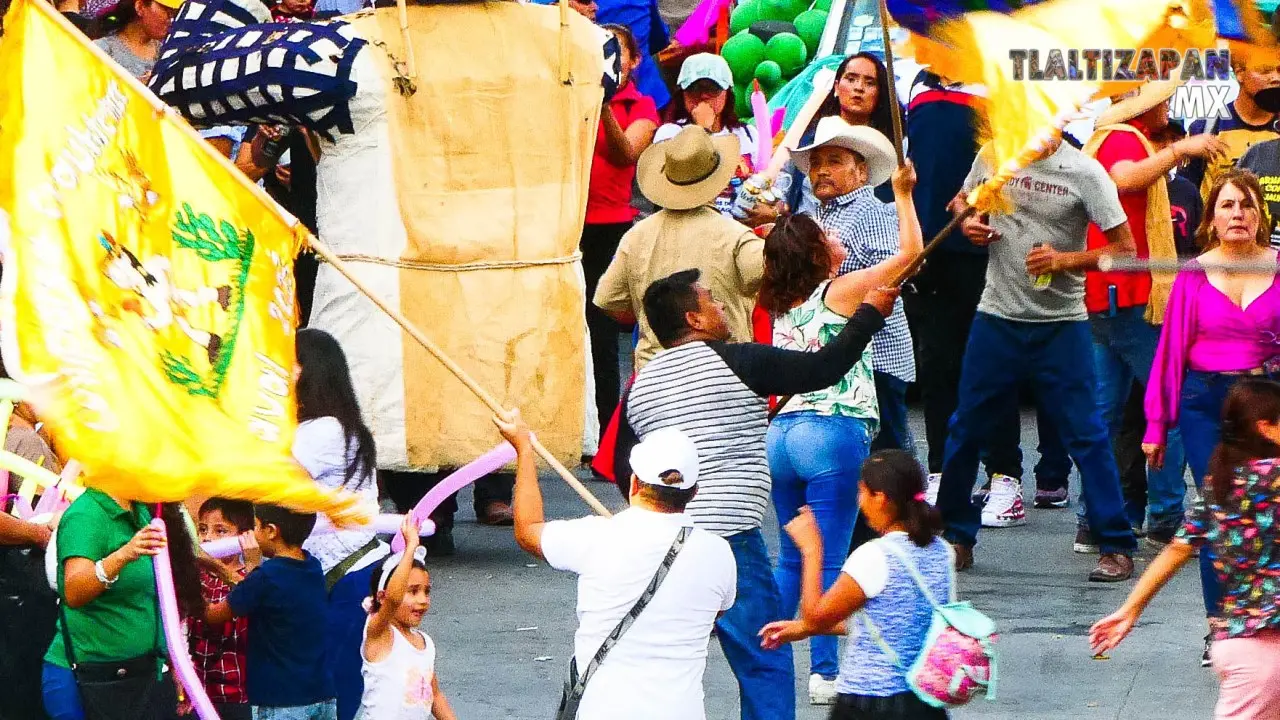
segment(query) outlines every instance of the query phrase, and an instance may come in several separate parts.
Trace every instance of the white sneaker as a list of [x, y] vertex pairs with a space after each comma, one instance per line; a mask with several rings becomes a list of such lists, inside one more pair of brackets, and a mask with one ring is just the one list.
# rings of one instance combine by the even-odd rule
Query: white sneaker
[[925, 491], [926, 501], [931, 505], [936, 506], [941, 482], [941, 473], [930, 473], [927, 479], [927, 483]]
[[1026, 525], [1026, 515], [1022, 495], [1022, 487], [1019, 480], [1005, 475], [997, 474], [992, 478], [991, 491], [981, 517], [981, 526], [996, 528]]
[[836, 685], [835, 680], [826, 680], [820, 675], [815, 673], [810, 675], [809, 684], [809, 693], [811, 705], [834, 705], [838, 695], [836, 689]]

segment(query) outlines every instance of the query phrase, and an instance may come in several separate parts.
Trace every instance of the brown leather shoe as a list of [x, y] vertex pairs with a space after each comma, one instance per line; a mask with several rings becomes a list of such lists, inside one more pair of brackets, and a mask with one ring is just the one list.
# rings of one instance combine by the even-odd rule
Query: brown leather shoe
[[1104, 582], [1109, 583], [1120, 582], [1130, 579], [1134, 570], [1134, 564], [1132, 558], [1121, 554], [1113, 553], [1102, 555], [1096, 567], [1090, 574], [1088, 579], [1092, 582]]
[[512, 526], [514, 522], [514, 516], [512, 507], [506, 503], [498, 501], [494, 501], [486, 505], [483, 515], [477, 520], [481, 525], [495, 526]]
[[972, 546], [957, 544], [952, 547], [955, 555], [955, 570], [958, 572], [963, 572], [972, 568], [974, 561]]

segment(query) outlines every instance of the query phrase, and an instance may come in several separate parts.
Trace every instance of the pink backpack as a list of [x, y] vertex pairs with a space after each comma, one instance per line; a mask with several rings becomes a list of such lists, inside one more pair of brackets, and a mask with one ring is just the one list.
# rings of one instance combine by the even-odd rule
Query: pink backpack
[[954, 567], [951, 571], [951, 596], [947, 604], [939, 604], [930, 593], [926, 582], [906, 553], [891, 540], [879, 542], [880, 547], [893, 555], [911, 576], [918, 589], [933, 608], [931, 623], [921, 652], [910, 667], [904, 667], [897, 654], [884, 640], [878, 629], [865, 612], [860, 615], [871, 637], [899, 670], [904, 672], [909, 686], [922, 701], [933, 707], [952, 708], [965, 705], [981, 692], [990, 700], [995, 700], [997, 658], [993, 642], [997, 639], [995, 623], [968, 602], [956, 602], [954, 597], [956, 585]]

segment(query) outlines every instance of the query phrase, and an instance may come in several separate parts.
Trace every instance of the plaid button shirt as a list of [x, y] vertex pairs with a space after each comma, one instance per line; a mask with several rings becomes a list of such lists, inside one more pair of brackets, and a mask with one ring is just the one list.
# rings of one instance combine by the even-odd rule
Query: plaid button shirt
[[[839, 270], [840, 275], [868, 268], [885, 261], [899, 252], [898, 219], [895, 204], [880, 202], [874, 195], [874, 187], [865, 186], [821, 204], [817, 213], [817, 220], [827, 234], [838, 239], [847, 251], [847, 256]], [[876, 371], [884, 372], [906, 382], [915, 382], [916, 372], [912, 340], [902, 301], [899, 297], [884, 327], [873, 338], [873, 366]]]
[[[212, 702], [219, 704], [239, 704], [248, 702], [245, 684], [248, 619], [236, 618], [219, 626], [210, 626], [201, 619], [187, 618], [188, 643], [195, 670], [202, 681]], [[202, 593], [210, 605], [226, 600], [232, 587], [208, 571], [201, 570]]]

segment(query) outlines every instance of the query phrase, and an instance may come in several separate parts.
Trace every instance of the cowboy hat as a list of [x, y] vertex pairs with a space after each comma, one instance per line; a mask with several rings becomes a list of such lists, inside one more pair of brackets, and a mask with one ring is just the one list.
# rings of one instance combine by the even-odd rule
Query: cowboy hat
[[637, 176], [641, 192], [657, 206], [672, 210], [687, 210], [709, 203], [725, 189], [737, 170], [741, 157], [741, 143], [736, 135], [711, 136], [705, 129], [691, 124], [673, 138], [654, 144], [644, 151], [638, 161]]
[[1112, 104], [1100, 113], [1095, 123], [1095, 127], [1125, 123], [1156, 107], [1163, 102], [1171, 98], [1180, 83], [1173, 81], [1151, 81], [1143, 84], [1136, 89], [1112, 98]]
[[880, 132], [868, 126], [852, 125], [837, 116], [821, 118], [817, 126], [813, 144], [796, 149], [791, 156], [792, 162], [803, 172], [807, 174], [809, 170], [810, 153], [815, 149], [828, 146], [842, 147], [859, 155], [865, 162], [868, 175], [867, 184], [874, 187], [881, 184], [890, 178], [896, 166], [896, 153], [892, 142]]

